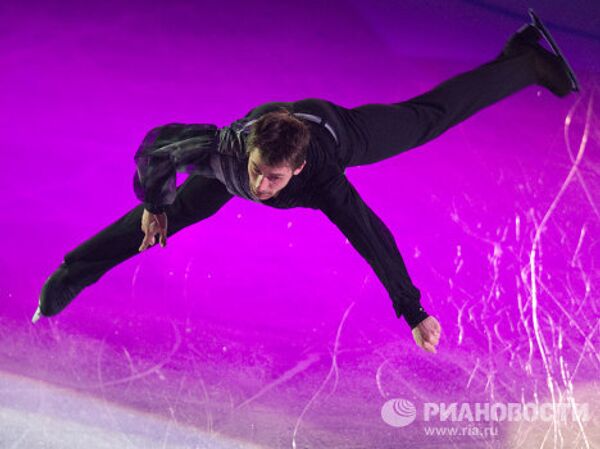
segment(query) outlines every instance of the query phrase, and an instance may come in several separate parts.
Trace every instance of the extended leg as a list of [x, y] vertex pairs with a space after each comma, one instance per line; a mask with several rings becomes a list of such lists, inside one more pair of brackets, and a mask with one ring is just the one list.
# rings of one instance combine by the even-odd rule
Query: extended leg
[[[52, 316], [63, 310], [83, 288], [92, 284], [113, 267], [138, 253], [138, 249], [144, 235], [140, 227], [143, 205], [136, 207], [112, 224], [65, 255], [64, 262], [54, 274], [48, 278], [42, 290], [39, 308], [41, 315]], [[191, 176], [179, 187], [176, 199], [166, 210], [168, 221], [168, 235], [172, 235], [184, 228], [216, 213], [232, 196], [218, 180], [196, 176]]]
[[348, 166], [369, 164], [380, 161], [426, 143], [480, 110], [536, 82], [533, 64], [533, 58], [530, 53], [509, 57], [501, 57], [447, 80], [430, 91], [404, 102], [389, 104], [368, 104], [349, 110], [365, 137], [362, 145], [357, 145], [352, 152], [353, 156]]
[[542, 85], [558, 96], [564, 96], [571, 91], [570, 80], [559, 58], [546, 50], [537, 43], [541, 36], [534, 26], [522, 28], [511, 37], [498, 57], [474, 69], [450, 78], [430, 91], [407, 101], [389, 104], [369, 104], [350, 109], [339, 108], [343, 120], [352, 125], [347, 127], [352, 145], [348, 151], [347, 166], [363, 165], [377, 162], [426, 143], [479, 111], [531, 85], [537, 84]]

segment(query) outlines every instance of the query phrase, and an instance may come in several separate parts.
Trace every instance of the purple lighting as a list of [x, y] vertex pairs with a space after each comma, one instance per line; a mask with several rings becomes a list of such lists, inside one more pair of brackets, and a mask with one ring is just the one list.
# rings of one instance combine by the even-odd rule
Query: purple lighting
[[84, 291], [60, 315], [31, 324], [42, 284], [63, 260], [64, 255], [139, 204], [133, 192], [134, 154], [149, 129], [171, 122], [228, 125], [262, 103], [320, 97], [346, 107], [407, 100], [496, 57], [508, 37], [529, 19], [523, 2], [333, 0], [329, 2], [238, 1], [200, 2], [174, 0], [167, 2], [10, 2], [0, 5], [1, 122], [4, 172], [1, 178], [3, 241], [0, 263], [0, 448], [518, 448], [592, 448], [600, 446], [599, 268], [600, 246], [599, 5], [551, 2], [536, 7], [578, 73], [583, 91], [560, 100], [542, 87], [530, 87], [478, 113], [427, 144], [376, 164], [348, 168], [346, 174], [364, 200], [391, 230], [426, 311], [439, 319], [443, 329], [436, 355], [416, 347], [409, 326], [395, 315], [388, 293], [369, 265], [321, 211], [304, 208], [276, 209], [235, 197], [214, 215], [171, 236], [165, 249], [157, 246], [122, 263]]

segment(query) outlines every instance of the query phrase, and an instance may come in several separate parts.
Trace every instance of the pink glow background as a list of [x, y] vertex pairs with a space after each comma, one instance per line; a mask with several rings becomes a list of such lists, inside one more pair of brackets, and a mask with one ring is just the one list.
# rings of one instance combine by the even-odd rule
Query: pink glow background
[[[122, 264], [86, 291], [60, 316], [30, 326], [43, 280], [58, 266], [64, 254], [138, 204], [132, 192], [133, 153], [150, 127], [174, 121], [226, 125], [262, 102], [321, 97], [346, 106], [407, 99], [496, 56], [507, 37], [526, 20], [526, 2], [512, 1], [485, 7], [473, 1], [335, 2], [171, 2], [45, 3], [4, 3], [0, 8], [2, 175], [4, 244], [0, 264], [0, 447], [118, 447], [522, 447], [549, 447], [563, 436], [572, 448], [600, 445], [598, 326], [600, 143], [598, 121], [599, 9], [586, 2], [533, 4], [552, 29], [585, 85], [581, 95], [559, 100], [540, 88], [530, 88], [482, 112], [427, 145], [378, 164], [347, 170], [349, 179], [393, 233], [426, 309], [441, 320], [444, 335], [437, 355], [426, 354], [414, 345], [408, 325], [395, 318], [389, 297], [369, 267], [320, 212], [302, 209], [276, 210], [234, 197], [217, 215], [172, 237], [166, 249], [155, 248]], [[381, 419], [381, 406], [392, 398], [405, 398], [419, 407], [429, 401], [589, 403], [593, 419], [583, 423], [499, 423], [499, 436], [482, 438], [425, 436], [422, 415], [410, 427], [392, 428]]]

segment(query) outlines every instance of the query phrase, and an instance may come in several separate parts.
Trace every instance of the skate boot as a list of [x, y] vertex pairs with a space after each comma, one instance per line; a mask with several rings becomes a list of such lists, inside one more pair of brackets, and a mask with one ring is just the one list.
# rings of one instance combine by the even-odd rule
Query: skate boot
[[72, 301], [86, 286], [76, 284], [68, 279], [68, 266], [63, 262], [56, 271], [48, 277], [42, 289], [39, 299], [39, 305], [32, 319], [33, 324], [42, 317], [47, 317], [55, 315], [59, 313], [67, 307]]
[[580, 86], [574, 71], [566, 58], [558, 46], [555, 40], [540, 18], [536, 15], [531, 7], [528, 11], [533, 24], [540, 32], [554, 53], [559, 59], [571, 82], [571, 91], [579, 92]]
[[[546, 88], [559, 97], [564, 97], [570, 93], [579, 91], [579, 84], [570, 66], [556, 45], [554, 40], [537, 16], [530, 10], [534, 23], [524, 25], [509, 39], [503, 50], [502, 55], [507, 57], [527, 53], [532, 55], [537, 84]], [[555, 53], [546, 50], [539, 42], [543, 37], [553, 49]]]

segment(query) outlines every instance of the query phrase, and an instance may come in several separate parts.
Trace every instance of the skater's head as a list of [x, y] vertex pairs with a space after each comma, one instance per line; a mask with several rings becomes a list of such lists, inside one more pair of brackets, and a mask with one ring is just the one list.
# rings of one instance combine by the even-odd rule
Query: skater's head
[[248, 173], [252, 192], [259, 200], [265, 200], [274, 196], [287, 185], [293, 176], [301, 172], [306, 162], [306, 156], [310, 135], [309, 127], [286, 110], [281, 110], [264, 114], [253, 125], [247, 140], [248, 164]]

